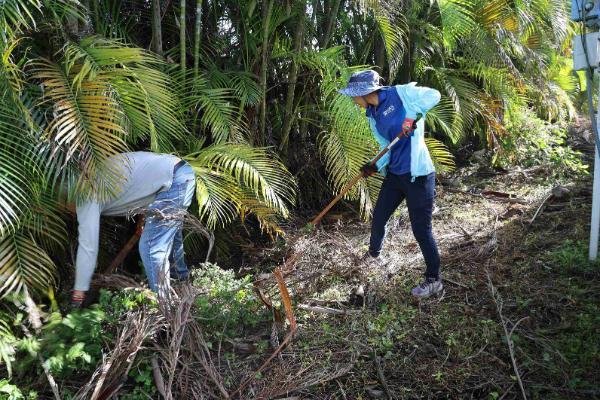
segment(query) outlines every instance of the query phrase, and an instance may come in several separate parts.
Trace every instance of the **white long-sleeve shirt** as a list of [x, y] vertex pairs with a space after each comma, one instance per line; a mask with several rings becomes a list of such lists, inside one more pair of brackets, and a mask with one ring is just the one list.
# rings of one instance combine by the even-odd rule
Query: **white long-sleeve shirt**
[[100, 215], [119, 216], [124, 216], [146, 207], [153, 202], [158, 192], [170, 189], [173, 179], [173, 169], [180, 160], [177, 156], [144, 152], [132, 152], [122, 154], [109, 158], [108, 163], [119, 174], [121, 187], [116, 189], [117, 195], [112, 199], [101, 203], [94, 201], [90, 201], [77, 205], [78, 233], [78, 247], [76, 261], [76, 276], [74, 290], [89, 290], [91, 279], [96, 266], [98, 253], [100, 220]]

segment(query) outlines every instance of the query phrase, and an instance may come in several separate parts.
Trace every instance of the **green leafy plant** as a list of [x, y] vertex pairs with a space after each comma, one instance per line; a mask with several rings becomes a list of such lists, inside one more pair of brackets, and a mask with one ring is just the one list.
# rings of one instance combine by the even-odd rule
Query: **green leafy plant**
[[588, 166], [582, 163], [580, 153], [571, 149], [566, 142], [567, 133], [565, 124], [560, 125], [541, 120], [531, 109], [513, 109], [508, 120], [507, 129], [509, 134], [501, 138], [503, 152], [494, 159], [496, 163], [503, 166], [514, 165], [520, 165], [526, 167], [539, 166], [547, 166], [553, 175], [558, 177], [563, 176], [581, 175], [588, 173]]
[[111, 331], [105, 329], [106, 314], [98, 308], [75, 311], [63, 317], [57, 313], [51, 315], [48, 322], [44, 325], [40, 334], [29, 339], [25, 338], [19, 341], [19, 353], [15, 362], [15, 369], [20, 376], [24, 377], [30, 369], [37, 369], [39, 373], [43, 374], [37, 358], [38, 352], [42, 355], [49, 370], [57, 377], [66, 377], [93, 371], [101, 358], [103, 347], [112, 337]]
[[4, 379], [0, 379], [0, 400], [33, 400], [38, 399], [37, 392], [33, 391], [29, 391], [24, 394], [22, 390], [17, 386], [13, 384], [8, 380]]
[[598, 268], [598, 262], [590, 262], [588, 258], [588, 244], [583, 241], [576, 241], [567, 239], [558, 247], [549, 252], [547, 256], [549, 262], [556, 264], [565, 271], [580, 271], [595, 272]]
[[265, 312], [265, 308], [256, 296], [253, 289], [250, 275], [240, 279], [235, 278], [233, 270], [224, 270], [213, 264], [204, 264], [202, 268], [193, 270], [193, 284], [206, 293], [198, 297], [196, 303], [198, 310], [197, 314], [210, 329], [206, 330], [216, 335], [224, 334], [228, 337], [233, 337], [237, 333], [242, 333], [246, 329], [254, 327], [270, 318]]

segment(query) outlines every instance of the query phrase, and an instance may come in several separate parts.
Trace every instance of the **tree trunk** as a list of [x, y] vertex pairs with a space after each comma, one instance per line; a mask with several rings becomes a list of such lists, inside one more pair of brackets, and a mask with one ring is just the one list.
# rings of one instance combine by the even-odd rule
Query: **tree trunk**
[[[97, 0], [93, 0], [92, 2], [91, 11], [93, 15], [93, 19], [92, 19], [94, 27], [93, 32], [99, 33], [98, 32], [99, 27], [100, 29], [100, 13]], [[104, 35], [104, 31], [99, 34]]]
[[185, 79], [186, 69], [186, 0], [180, 0], [180, 16], [179, 20], [180, 28], [180, 55], [181, 71], [184, 79]]
[[[292, 59], [291, 69], [290, 70], [286, 101], [281, 143], [279, 149], [287, 155], [289, 137], [294, 119], [294, 101], [298, 71], [298, 63]], [[297, 23], [296, 31], [294, 37], [294, 55], [298, 55], [302, 51], [303, 41], [303, 35], [305, 26], [306, 10], [306, 4], [304, 1]]]
[[84, 19], [79, 26], [81, 30], [85, 34], [91, 34], [90, 30], [91, 20], [92, 20], [91, 15], [90, 0], [82, 0], [81, 3], [85, 9], [86, 10], [86, 14], [84, 15]]
[[[385, 43], [381, 35], [378, 35], [375, 40], [376, 45], [375, 46], [375, 63], [379, 68], [380, 76], [385, 77], [386, 52]], [[387, 82], [390, 84], [392, 82]]]
[[403, 58], [402, 64], [398, 71], [397, 75], [399, 80], [399, 83], [403, 84], [411, 82], [412, 51], [412, 43], [408, 43], [406, 50], [404, 53]]
[[337, 22], [337, 18], [341, 1], [342, 0], [334, 0], [333, 4], [330, 10], [327, 20], [328, 21], [326, 27], [324, 34], [320, 43], [320, 48], [322, 49], [328, 46], [334, 31], [334, 27]]
[[154, 52], [162, 56], [163, 54], [162, 36], [161, 19], [161, 13], [160, 0], [152, 0], [152, 48]]
[[195, 80], [198, 77], [199, 71], [200, 47], [201, 39], [201, 28], [202, 6], [202, 0], [197, 0], [196, 5], [196, 13], [195, 30], [194, 53], [194, 70], [193, 75]]
[[263, 36], [261, 56], [261, 67], [260, 82], [262, 93], [262, 100], [260, 108], [259, 125], [259, 134], [258, 143], [262, 145], [264, 143], [266, 124], [266, 103], [267, 81], [268, 48], [269, 44], [269, 24], [273, 6], [274, 0], [268, 0], [268, 4], [266, 6], [263, 2], [262, 16], [263, 20]]

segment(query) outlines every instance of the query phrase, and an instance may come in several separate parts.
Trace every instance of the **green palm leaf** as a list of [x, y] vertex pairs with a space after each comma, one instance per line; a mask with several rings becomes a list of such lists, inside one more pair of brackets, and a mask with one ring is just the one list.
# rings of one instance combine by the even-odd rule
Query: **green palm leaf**
[[449, 51], [453, 51], [460, 40], [470, 35], [475, 27], [476, 23], [474, 17], [474, 2], [471, 0], [438, 0], [438, 5], [440, 10], [440, 14], [443, 33], [443, 40]]
[[200, 216], [205, 220], [211, 230], [220, 222], [223, 226], [242, 213], [250, 212], [255, 214], [260, 221], [268, 226], [271, 222], [267, 217], [266, 210], [271, 210], [269, 216], [287, 217], [289, 213], [288, 206], [293, 204], [296, 190], [294, 180], [283, 164], [272, 154], [263, 149], [250, 147], [246, 145], [225, 143], [209, 146], [196, 154], [186, 157], [197, 173], [197, 195]]
[[19, 293], [25, 288], [36, 291], [41, 292], [45, 290], [54, 283], [55, 269], [55, 265], [46, 252], [39, 246], [31, 235], [23, 231], [19, 231], [14, 234], [0, 238], [0, 277], [0, 299], [10, 293]]
[[76, 89], [72, 79], [62, 67], [55, 63], [44, 59], [34, 61], [34, 77], [42, 82], [45, 90], [45, 95], [51, 103], [54, 116], [46, 128], [46, 136], [56, 147], [57, 151], [64, 151], [67, 155], [67, 160], [74, 159], [78, 164], [81, 174], [77, 183], [78, 192], [84, 197], [95, 196], [100, 200], [112, 197], [118, 181], [121, 177], [117, 176], [104, 161], [115, 154], [126, 151], [127, 146], [123, 140], [125, 133], [123, 126], [123, 114], [109, 83], [99, 76], [97, 80], [82, 80]]
[[17, 340], [11, 331], [10, 327], [6, 321], [10, 320], [9, 316], [0, 313], [0, 363], [3, 362], [6, 366], [9, 378], [12, 376], [12, 363], [14, 360], [14, 355], [16, 351], [15, 347]]
[[436, 139], [428, 137], [424, 139], [435, 166], [436, 171], [443, 172], [452, 172], [456, 166], [454, 160], [454, 156], [451, 154], [446, 145], [442, 142]]
[[127, 139], [131, 144], [140, 139], [150, 138], [150, 147], [153, 151], [170, 152], [174, 150], [174, 142], [182, 139], [186, 131], [183, 115], [183, 106], [175, 94], [174, 83], [169, 76], [158, 69], [165, 64], [154, 55], [140, 48], [128, 46], [119, 40], [94, 37], [84, 38], [79, 44], [71, 43], [65, 47], [65, 64], [68, 72], [74, 72], [72, 80], [75, 89], [79, 90], [80, 83], [86, 81], [102, 80], [110, 83], [115, 92], [116, 100], [120, 105], [127, 123], [124, 127], [131, 134]]
[[0, 3], [0, 26], [2, 26], [5, 34], [7, 33], [11, 36], [18, 30], [25, 30], [33, 28], [36, 26], [36, 16], [41, 10], [42, 2], [38, 0], [5, 0]]
[[390, 79], [394, 76], [402, 62], [408, 36], [409, 29], [406, 20], [401, 16], [392, 22], [390, 15], [385, 12], [379, 11], [375, 13], [375, 17], [379, 31], [384, 42], [389, 66], [389, 75]]
[[[215, 143], [233, 142], [244, 143], [247, 139], [243, 133], [245, 131], [243, 122], [241, 120], [240, 108], [236, 104], [236, 97], [233, 89], [226, 87], [221, 87], [224, 82], [220, 82], [216, 81], [214, 86], [208, 77], [201, 75], [191, 81], [192, 90], [184, 97], [184, 103], [187, 109], [191, 109], [200, 113], [200, 123], [203, 128], [210, 131], [212, 139]], [[223, 76], [219, 74], [213, 74], [213, 77], [222, 78]]]
[[0, 129], [3, 133], [0, 137], [0, 173], [0, 225], [0, 235], [13, 231], [17, 228], [20, 219], [28, 210], [33, 189], [32, 184], [36, 179], [36, 175], [39, 171], [35, 162], [35, 154], [33, 146], [22, 139], [28, 132], [22, 129], [17, 129], [18, 125], [10, 125], [10, 121], [16, 124], [22, 123], [14, 117], [10, 118], [0, 110]]

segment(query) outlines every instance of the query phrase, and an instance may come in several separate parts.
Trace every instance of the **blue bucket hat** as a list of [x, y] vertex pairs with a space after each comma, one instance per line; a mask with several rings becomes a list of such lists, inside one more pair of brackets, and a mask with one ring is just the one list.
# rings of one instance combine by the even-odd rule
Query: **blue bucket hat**
[[379, 84], [380, 78], [379, 74], [375, 71], [371, 70], [365, 70], [353, 73], [350, 78], [347, 87], [337, 91], [341, 94], [353, 97], [358, 96], [363, 96], [373, 92], [383, 87]]

